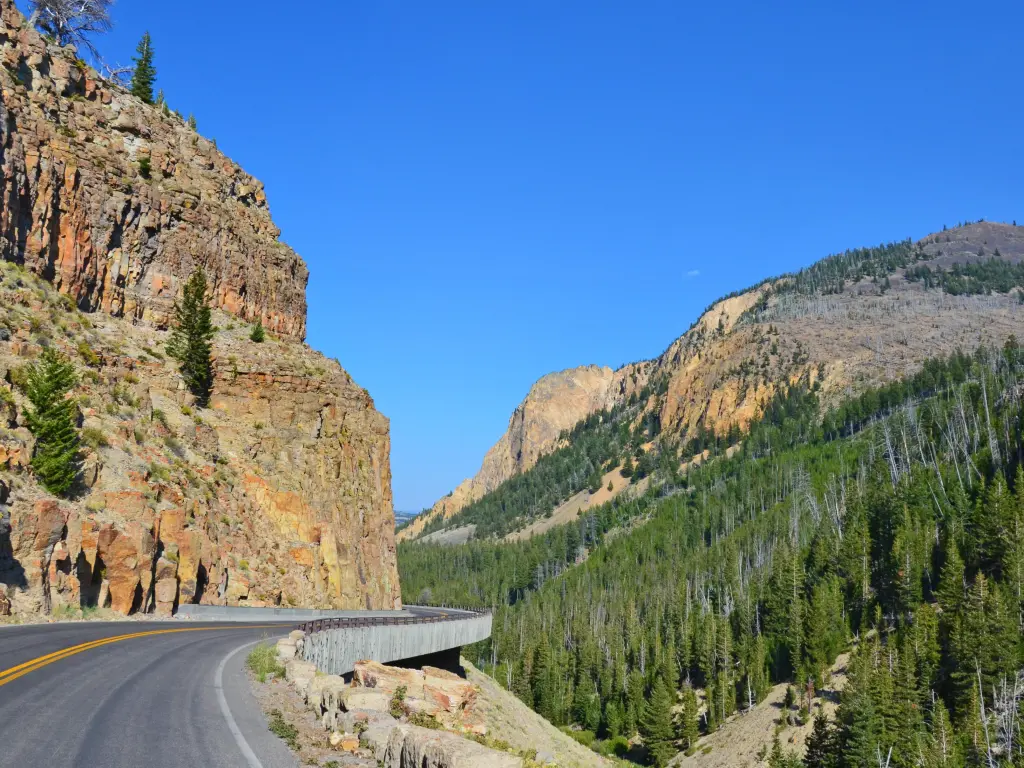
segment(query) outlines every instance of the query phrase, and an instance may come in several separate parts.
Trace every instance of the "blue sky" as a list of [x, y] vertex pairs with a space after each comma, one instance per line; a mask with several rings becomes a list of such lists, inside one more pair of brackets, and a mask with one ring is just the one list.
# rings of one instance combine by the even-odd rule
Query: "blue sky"
[[391, 420], [395, 502], [400, 510], [426, 506], [474, 471], [532, 382], [548, 371], [589, 363], [612, 365], [657, 355], [717, 296], [842, 249], [928, 233], [964, 218], [1024, 219], [1020, 40], [1024, 8], [1019, 2], [716, 3], [516, 0], [314, 2], [117, 0], [114, 31], [99, 43], [109, 60], [127, 64], [143, 30], [152, 32], [159, 80], [173, 109], [197, 115], [200, 130], [265, 184], [276, 223], [310, 267], [308, 342], [343, 363]]

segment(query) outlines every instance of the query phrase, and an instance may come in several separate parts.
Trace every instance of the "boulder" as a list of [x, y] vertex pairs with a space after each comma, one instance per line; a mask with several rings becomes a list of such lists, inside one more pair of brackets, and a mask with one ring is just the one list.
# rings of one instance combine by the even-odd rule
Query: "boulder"
[[293, 659], [285, 664], [285, 677], [287, 681], [293, 684], [300, 693], [304, 693], [308, 688], [311, 682], [316, 676], [316, 668], [315, 664], [297, 659]]
[[[524, 762], [521, 758], [491, 749], [451, 733], [404, 724], [392, 727], [385, 746], [381, 749], [379, 737], [372, 741], [366, 738], [361, 740], [373, 749], [375, 757], [386, 768], [407, 768], [412, 765], [418, 768], [522, 768]], [[363, 737], [371, 732], [368, 728]]]
[[376, 689], [392, 695], [401, 687], [405, 686], [407, 698], [423, 698], [424, 692], [424, 673], [417, 670], [388, 666], [375, 661], [365, 660], [355, 662], [353, 674], [353, 680], [356, 685], [366, 688]]
[[331, 733], [329, 738], [329, 742], [332, 747], [347, 752], [355, 752], [359, 747], [359, 740], [357, 736], [349, 733], [343, 733], [336, 730]]
[[357, 688], [346, 688], [342, 693], [342, 707], [345, 711], [358, 710], [365, 710], [389, 713], [392, 696], [386, 693]]
[[296, 646], [294, 641], [289, 638], [284, 638], [277, 641], [276, 646], [277, 657], [282, 661], [286, 661], [296, 657]]
[[476, 698], [477, 688], [471, 683], [450, 672], [432, 667], [424, 667], [424, 691], [423, 698], [444, 711], [455, 713], [470, 706]]

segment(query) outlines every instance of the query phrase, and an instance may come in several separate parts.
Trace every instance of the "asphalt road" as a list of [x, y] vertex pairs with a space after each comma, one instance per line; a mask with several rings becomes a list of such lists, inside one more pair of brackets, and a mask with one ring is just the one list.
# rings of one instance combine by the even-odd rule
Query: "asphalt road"
[[[293, 625], [210, 624], [174, 622], [75, 623], [0, 627], [0, 768], [28, 768], [56, 766], [105, 768], [296, 768], [297, 762], [287, 747], [267, 730], [266, 721], [251, 694], [242, 666], [251, 642], [283, 636]], [[155, 633], [108, 642], [102, 640], [142, 632]]]

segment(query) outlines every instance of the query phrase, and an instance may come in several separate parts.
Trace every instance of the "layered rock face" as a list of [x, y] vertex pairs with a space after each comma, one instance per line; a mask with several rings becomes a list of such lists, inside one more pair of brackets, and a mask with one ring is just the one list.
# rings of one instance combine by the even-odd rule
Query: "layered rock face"
[[[0, 180], [0, 532], [0, 613], [66, 612], [99, 606], [124, 614], [150, 610], [166, 615], [182, 602], [391, 609], [399, 604], [390, 475], [389, 423], [342, 367], [304, 345], [306, 266], [277, 237], [261, 187], [180, 120], [101, 81], [68, 50], [46, 44], [7, 0], [0, 0]], [[39, 487], [29, 470], [34, 438], [25, 427], [24, 371], [44, 346], [55, 346], [75, 360], [80, 382], [71, 394], [79, 405], [84, 443], [81, 483], [68, 500], [56, 500]], [[207, 267], [213, 287], [215, 380], [210, 408], [198, 410], [165, 352], [167, 318], [180, 286], [198, 264]], [[250, 341], [248, 321], [259, 318], [272, 333], [262, 345]]]
[[278, 240], [279, 230], [273, 225], [262, 185], [217, 150], [214, 144], [192, 131], [181, 117], [146, 104], [100, 79], [68, 50], [47, 43], [25, 20], [10, 0], [0, 0], [0, 241], [0, 256], [20, 263], [49, 280], [81, 308], [164, 324], [181, 284], [198, 264], [209, 270], [215, 305], [246, 320], [260, 319], [273, 333], [297, 339], [304, 339], [306, 266], [294, 252]]
[[[778, 390], [804, 376], [819, 384], [826, 405], [868, 386], [913, 373], [924, 360], [960, 349], [973, 351], [980, 343], [1001, 345], [1010, 334], [1024, 334], [1024, 317], [1018, 292], [956, 296], [907, 280], [899, 269], [887, 284], [865, 279], [831, 295], [768, 292], [788, 279], [784, 277], [715, 303], [657, 359], [624, 367], [617, 372], [593, 367], [556, 374], [552, 387], [542, 378], [512, 416], [507, 432], [486, 456], [481, 471], [400, 532], [400, 538], [415, 538], [432, 519], [449, 517], [557, 447], [557, 434], [596, 410], [622, 401], [647, 383], [650, 394], [641, 412], [658, 411], [665, 441], [676, 441], [702, 426], [724, 434], [735, 425], [745, 429]], [[928, 236], [915, 245], [924, 256], [917, 266], [944, 267], [995, 257], [1018, 264], [1024, 257], [1024, 226], [981, 222]], [[557, 384], [578, 371], [590, 372], [592, 398], [580, 397], [575, 387]], [[527, 425], [527, 412], [532, 412], [533, 422]]]
[[463, 481], [452, 493], [436, 502], [429, 512], [418, 517], [398, 534], [399, 541], [417, 537], [428, 522], [439, 517], [447, 519], [467, 505], [497, 488], [502, 482], [533, 466], [540, 457], [558, 447], [560, 435], [590, 414], [611, 406], [642, 388], [646, 380], [648, 365], [630, 365], [615, 371], [607, 367], [585, 366], [548, 374], [538, 380], [510, 417], [507, 430], [485, 456], [480, 470], [474, 477]]

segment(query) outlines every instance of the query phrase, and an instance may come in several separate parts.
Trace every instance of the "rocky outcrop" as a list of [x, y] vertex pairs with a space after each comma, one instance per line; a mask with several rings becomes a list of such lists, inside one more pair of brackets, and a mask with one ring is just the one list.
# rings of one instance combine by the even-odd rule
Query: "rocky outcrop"
[[426, 666], [421, 670], [392, 667], [371, 661], [361, 661], [356, 664], [350, 684], [341, 676], [318, 673], [314, 664], [294, 658], [304, 642], [303, 632], [296, 631], [277, 643], [279, 658], [284, 664], [286, 680], [293, 685], [330, 735], [329, 742], [337, 749], [352, 752], [357, 744], [369, 750], [380, 764], [389, 768], [521, 768], [523, 761], [521, 757], [486, 747], [463, 736], [483, 737], [488, 729], [472, 710], [479, 688], [462, 677], [449, 671]]
[[[0, 0], [0, 488], [0, 609], [16, 615], [100, 607], [122, 614], [148, 610], [167, 616], [180, 602], [390, 609], [399, 604], [391, 493], [389, 423], [341, 365], [304, 346], [306, 269], [300, 258], [280, 242], [261, 186], [171, 112], [143, 103], [85, 66], [71, 49], [48, 44], [7, 0]], [[24, 371], [44, 346], [56, 346], [76, 362], [80, 381], [72, 394], [79, 406], [84, 445], [81, 481], [69, 500], [55, 500], [37, 485], [30, 470], [34, 439], [25, 427]], [[218, 331], [214, 340], [215, 378], [210, 408], [198, 410], [165, 352], [168, 314], [184, 280], [200, 264], [209, 272]], [[271, 333], [264, 344], [250, 341], [247, 323], [259, 319]]]
[[480, 471], [472, 478], [465, 480], [448, 495], [434, 504], [431, 510], [419, 516], [398, 533], [399, 540], [416, 538], [428, 523], [438, 518], [447, 519], [469, 504], [495, 489], [504, 481], [533, 466], [540, 457], [558, 447], [560, 436], [592, 413], [609, 407], [643, 388], [647, 375], [644, 365], [629, 365], [614, 371], [608, 367], [586, 366], [548, 374], [538, 380], [510, 417], [507, 430], [485, 456]]
[[197, 264], [208, 268], [215, 305], [245, 320], [259, 320], [276, 334], [302, 340], [305, 332], [305, 287], [308, 273], [301, 259], [278, 239], [279, 231], [271, 219], [263, 186], [217, 150], [215, 144], [193, 131], [181, 116], [141, 102], [121, 88], [103, 80], [75, 56], [74, 50], [50, 44], [28, 25], [11, 0], [0, 0], [0, 257], [19, 262], [49, 280], [81, 309], [165, 323], [180, 286]]

